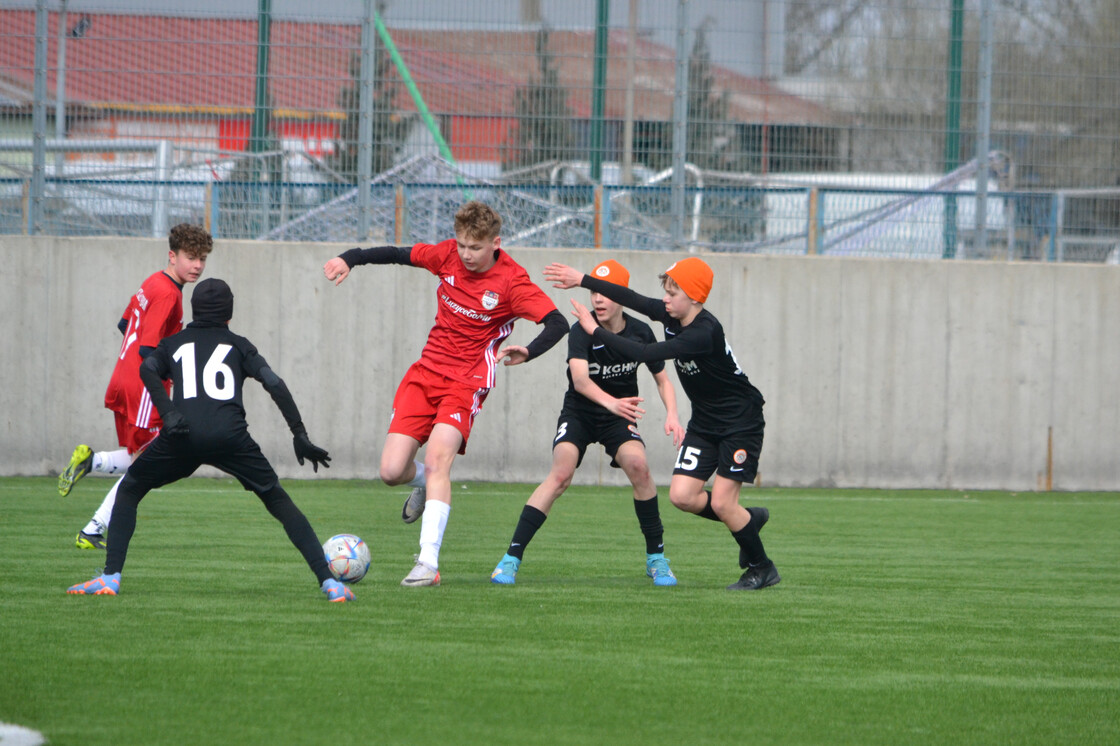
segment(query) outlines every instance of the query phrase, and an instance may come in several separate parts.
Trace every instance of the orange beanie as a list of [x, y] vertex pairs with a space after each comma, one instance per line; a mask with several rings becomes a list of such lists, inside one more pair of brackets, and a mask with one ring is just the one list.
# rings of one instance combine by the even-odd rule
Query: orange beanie
[[629, 272], [625, 267], [616, 261], [608, 259], [602, 262], [593, 269], [591, 274], [596, 278], [602, 280], [624, 287], [628, 287], [629, 279]]
[[709, 265], [697, 257], [688, 257], [675, 263], [666, 270], [665, 274], [672, 278], [690, 299], [703, 304], [710, 293], [713, 281], [713, 272]]

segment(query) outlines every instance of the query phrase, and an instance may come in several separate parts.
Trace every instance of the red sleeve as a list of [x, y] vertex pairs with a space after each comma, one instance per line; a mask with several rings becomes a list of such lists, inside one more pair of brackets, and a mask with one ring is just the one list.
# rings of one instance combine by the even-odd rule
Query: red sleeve
[[414, 245], [411, 250], [410, 257], [413, 266], [421, 267], [438, 276], [441, 272], [448, 255], [448, 243], [454, 249], [454, 239], [434, 245], [419, 243]]
[[551, 312], [557, 310], [556, 305], [548, 295], [528, 277], [527, 273], [523, 273], [512, 285], [512, 308], [516, 316], [539, 323]]
[[156, 347], [163, 338], [181, 329], [182, 315], [181, 291], [168, 279], [165, 284], [158, 285], [150, 295], [148, 307], [143, 311], [137, 344], [143, 347]]

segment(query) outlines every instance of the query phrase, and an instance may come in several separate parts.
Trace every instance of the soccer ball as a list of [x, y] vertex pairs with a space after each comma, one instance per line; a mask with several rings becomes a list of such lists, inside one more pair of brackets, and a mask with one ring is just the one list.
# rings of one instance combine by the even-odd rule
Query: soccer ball
[[332, 537], [324, 543], [323, 548], [330, 571], [335, 578], [346, 583], [356, 583], [362, 579], [368, 571], [371, 559], [369, 548], [361, 538], [351, 534], [340, 534]]

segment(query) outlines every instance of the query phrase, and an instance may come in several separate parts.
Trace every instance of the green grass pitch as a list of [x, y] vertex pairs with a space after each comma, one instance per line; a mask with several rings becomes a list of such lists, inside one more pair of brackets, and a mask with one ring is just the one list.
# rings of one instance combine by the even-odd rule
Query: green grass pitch
[[722, 526], [676, 511], [661, 492], [668, 555], [681, 584], [655, 589], [644, 575], [644, 550], [628, 489], [572, 487], [529, 547], [515, 587], [492, 586], [488, 575], [505, 550], [530, 485], [459, 483], [441, 557], [441, 588], [399, 588], [417, 550], [418, 525], [404, 526], [398, 515], [407, 490], [358, 481], [292, 481], [285, 484], [320, 535], [355, 532], [369, 543], [374, 561], [352, 604], [328, 604], [277, 522], [231, 480], [191, 479], [152, 494], [143, 502], [119, 597], [71, 597], [63, 591], [99, 570], [102, 554], [73, 549], [73, 539], [111, 482], [86, 478], [68, 498], [58, 498], [51, 478], [0, 479], [0, 721], [41, 731], [52, 744], [319, 744], [331, 742], [374, 744], [1114, 744], [1120, 729], [1120, 494], [761, 489], [745, 491], [743, 503], [767, 505], [772, 515], [762, 535], [784, 581], [755, 594], [724, 591], [738, 576], [735, 545]]

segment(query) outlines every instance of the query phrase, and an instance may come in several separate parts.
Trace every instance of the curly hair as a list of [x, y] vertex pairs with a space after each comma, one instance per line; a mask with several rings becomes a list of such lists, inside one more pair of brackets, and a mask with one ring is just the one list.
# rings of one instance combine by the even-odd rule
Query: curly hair
[[176, 253], [185, 252], [194, 255], [204, 257], [213, 250], [213, 240], [210, 234], [201, 227], [186, 223], [182, 223], [173, 227], [169, 234], [169, 244], [171, 251]]
[[481, 201], [470, 201], [463, 205], [457, 212], [455, 216], [454, 228], [456, 235], [462, 234], [473, 240], [486, 240], [496, 238], [500, 233], [502, 222], [501, 218], [493, 208]]

